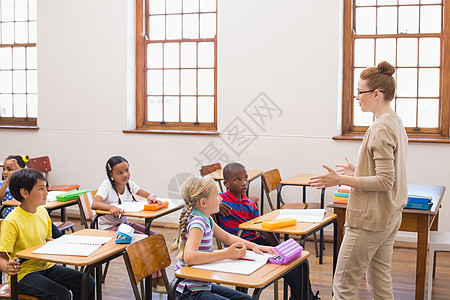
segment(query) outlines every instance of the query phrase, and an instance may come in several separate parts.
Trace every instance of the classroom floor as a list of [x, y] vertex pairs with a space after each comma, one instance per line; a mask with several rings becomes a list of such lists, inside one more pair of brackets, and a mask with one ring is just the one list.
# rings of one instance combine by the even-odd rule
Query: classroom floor
[[[405, 300], [414, 299], [415, 279], [415, 259], [416, 253], [412, 243], [398, 243], [394, 250], [392, 270], [392, 275], [394, 283], [394, 293], [395, 299]], [[323, 265], [319, 265], [318, 260], [315, 256], [313, 241], [306, 243], [306, 250], [311, 251], [311, 256], [309, 260], [311, 274], [310, 275], [313, 291], [320, 291], [320, 298], [323, 300], [331, 299], [332, 271], [332, 243], [325, 243], [324, 260]], [[103, 286], [103, 299], [108, 300], [112, 300], [133, 299], [134, 297], [124, 262], [122, 258], [117, 258], [111, 262], [105, 282]], [[449, 299], [449, 294], [450, 288], [448, 284], [450, 280], [450, 253], [441, 252], [437, 256], [437, 262], [436, 277], [434, 280], [433, 299]], [[172, 243], [176, 233], [176, 228], [159, 227], [152, 226], [153, 230], [164, 235], [166, 242], [169, 247]], [[360, 284], [360, 290], [357, 299], [365, 300], [372, 299], [369, 294], [364, 279]], [[273, 285], [263, 291], [260, 299], [267, 300], [274, 299]], [[167, 272], [170, 281], [173, 279], [173, 272], [175, 265], [175, 257], [171, 252], [172, 263]], [[153, 293], [153, 299], [167, 299], [167, 295]], [[76, 230], [82, 229], [79, 220], [71, 220], [77, 224]], [[282, 299], [282, 284], [280, 283], [279, 299]]]

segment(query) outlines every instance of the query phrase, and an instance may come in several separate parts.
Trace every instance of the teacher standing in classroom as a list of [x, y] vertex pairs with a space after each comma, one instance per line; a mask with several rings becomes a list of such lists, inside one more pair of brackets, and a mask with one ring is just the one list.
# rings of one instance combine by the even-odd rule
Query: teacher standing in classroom
[[367, 284], [369, 292], [374, 299], [387, 300], [394, 299], [392, 289], [391, 264], [394, 239], [401, 223], [402, 217], [402, 209], [407, 203], [407, 193], [406, 162], [408, 139], [400, 117], [392, 110], [390, 103], [395, 95], [395, 80], [392, 76], [396, 69], [387, 62], [383, 61], [376, 66], [365, 69], [360, 76], [356, 97], [363, 112], [371, 112], [375, 117], [375, 122], [369, 127], [364, 136], [360, 149], [358, 160], [356, 166], [345, 157], [347, 164], [339, 165], [337, 171], [323, 164], [328, 173], [310, 178], [311, 187], [323, 188], [339, 185], [347, 185], [352, 187], [348, 202], [346, 216], [345, 233], [339, 253], [337, 265], [333, 283], [334, 300], [343, 300], [356, 299], [360, 281], [366, 272]]

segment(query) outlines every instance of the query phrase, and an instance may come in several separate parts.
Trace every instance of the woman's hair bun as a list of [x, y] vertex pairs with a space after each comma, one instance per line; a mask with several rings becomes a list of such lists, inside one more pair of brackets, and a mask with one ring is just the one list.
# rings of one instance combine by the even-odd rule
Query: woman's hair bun
[[390, 76], [392, 76], [395, 72], [395, 68], [389, 63], [385, 61], [382, 61], [378, 64], [377, 69], [378, 69], [380, 73]]

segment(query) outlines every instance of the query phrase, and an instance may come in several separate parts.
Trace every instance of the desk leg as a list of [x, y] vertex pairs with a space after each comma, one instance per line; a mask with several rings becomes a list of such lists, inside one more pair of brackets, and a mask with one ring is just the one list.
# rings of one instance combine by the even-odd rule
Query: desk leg
[[14, 300], [18, 300], [18, 290], [17, 275], [13, 275], [15, 276], [11, 276], [11, 299]]
[[173, 300], [175, 295], [174, 294], [178, 285], [178, 284], [184, 279], [175, 277], [172, 281], [169, 288], [168, 295], [168, 300]]
[[262, 216], [264, 213], [264, 181], [262, 177], [260, 177], [261, 182], [260, 195], [260, 204], [261, 210], [260, 212]]
[[[84, 271], [82, 275], [81, 288], [81, 299], [85, 299], [85, 300], [89, 299], [89, 294], [88, 296], [89, 290], [87, 285], [88, 281], [89, 275], [90, 274], [92, 269], [92, 265], [88, 265], [90, 266], [86, 266]], [[97, 292], [98, 294], [98, 285], [101, 280], [97, 276], [96, 280], [96, 284]], [[101, 282], [100, 284], [100, 290], [101, 288]], [[101, 300], [101, 295], [100, 298]]]
[[429, 224], [429, 215], [419, 215], [417, 221], [418, 234], [417, 241], [417, 246], [416, 269], [416, 283], [415, 300], [424, 300], [425, 282], [427, 261], [427, 248], [428, 244]]
[[62, 207], [61, 210], [61, 222], [66, 222], [66, 211], [65, 207]]
[[281, 183], [278, 187], [277, 192], [277, 209], [280, 209], [281, 197], [281, 191], [283, 186]]
[[101, 264], [95, 267], [95, 275], [96, 281], [95, 279], [96, 284], [96, 288], [97, 300], [101, 300], [102, 298], [102, 266]]
[[145, 234], [150, 235], [150, 227], [153, 220], [152, 218], [145, 218]]
[[300, 283], [298, 286], [299, 289], [297, 293], [299, 295], [299, 299], [302, 300], [309, 300], [310, 297], [309, 292], [310, 288], [309, 287], [309, 263], [307, 259], [298, 267], [299, 273]]

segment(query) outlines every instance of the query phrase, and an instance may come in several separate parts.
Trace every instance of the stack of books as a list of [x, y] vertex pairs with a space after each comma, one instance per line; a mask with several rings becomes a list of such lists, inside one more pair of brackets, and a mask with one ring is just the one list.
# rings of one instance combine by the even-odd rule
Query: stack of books
[[405, 208], [416, 209], [428, 210], [432, 205], [432, 197], [413, 195], [408, 195], [407, 206], [406, 204]]
[[333, 203], [336, 204], [347, 204], [348, 202], [349, 195], [351, 188], [347, 186], [340, 186], [334, 194], [333, 199]]

